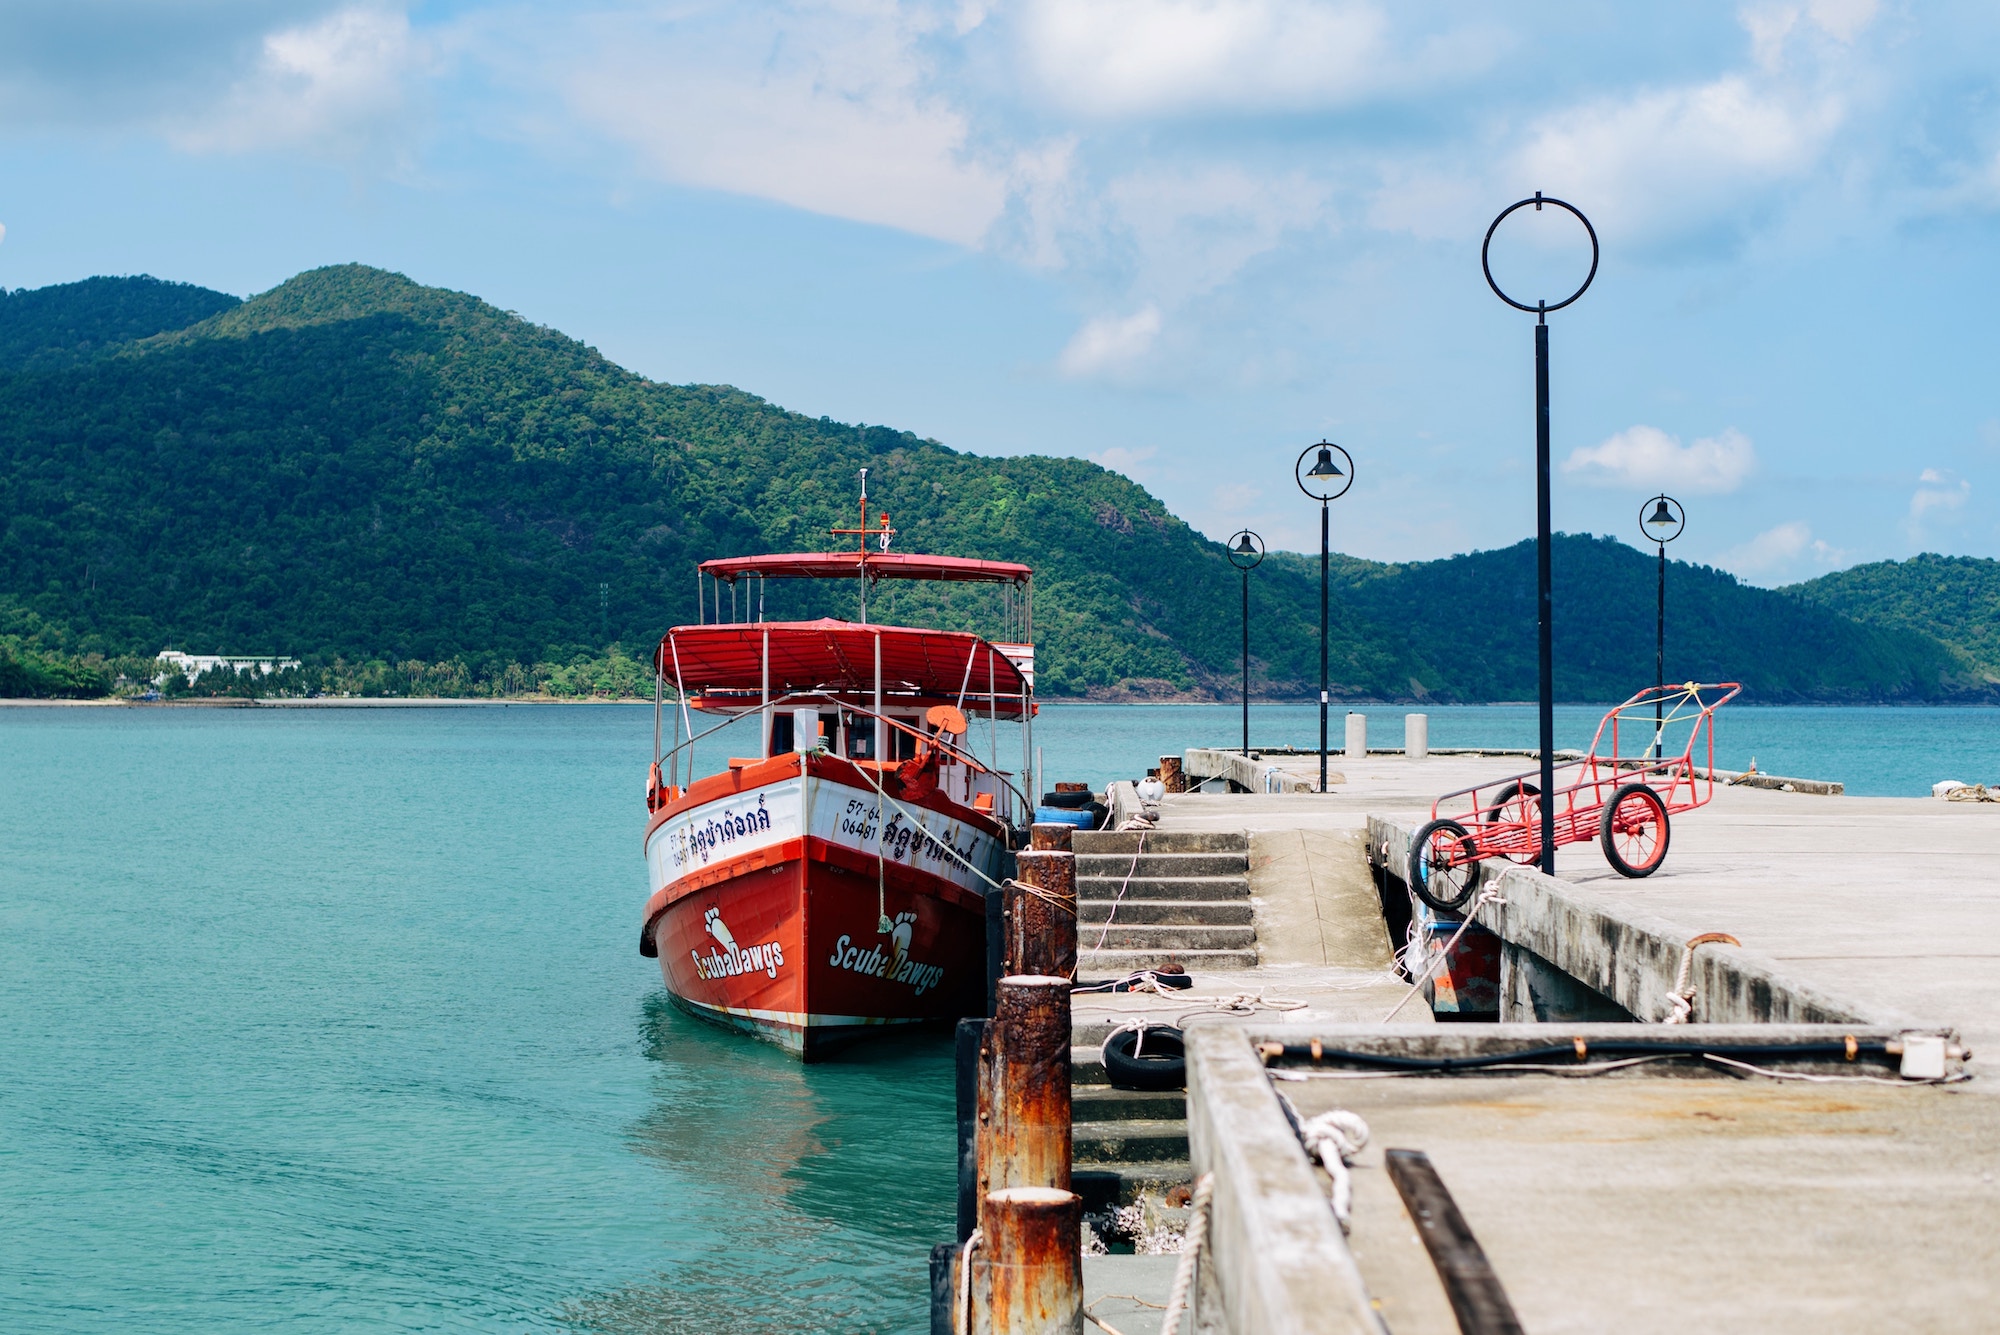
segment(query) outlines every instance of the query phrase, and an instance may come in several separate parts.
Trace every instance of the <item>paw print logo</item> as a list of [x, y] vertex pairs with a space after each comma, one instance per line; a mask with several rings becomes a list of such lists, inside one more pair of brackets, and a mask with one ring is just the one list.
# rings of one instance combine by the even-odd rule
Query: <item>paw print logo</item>
[[710, 935], [730, 954], [736, 954], [738, 948], [726, 924], [722, 919], [718, 907], [710, 906], [706, 912], [704, 920], [705, 926]]
[[907, 958], [913, 934], [913, 927], [916, 915], [909, 910], [896, 915], [890, 931], [892, 942], [892, 958], [888, 972], [894, 978], [897, 970]]

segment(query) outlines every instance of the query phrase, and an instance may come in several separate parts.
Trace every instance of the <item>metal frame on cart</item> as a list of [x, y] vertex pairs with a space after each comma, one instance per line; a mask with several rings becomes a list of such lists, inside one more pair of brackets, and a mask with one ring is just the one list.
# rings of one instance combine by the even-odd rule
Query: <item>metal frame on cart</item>
[[[1613, 869], [1628, 877], [1646, 877], [1663, 863], [1670, 836], [1670, 816], [1707, 804], [1715, 792], [1713, 712], [1740, 694], [1739, 683], [1690, 683], [1645, 689], [1608, 712], [1600, 722], [1589, 752], [1582, 757], [1445, 794], [1432, 804], [1430, 819], [1411, 842], [1409, 885], [1424, 903], [1441, 912], [1456, 912], [1473, 897], [1479, 863], [1496, 857], [1530, 865], [1542, 860], [1544, 829], [1552, 828], [1556, 847], [1598, 838]], [[1554, 774], [1552, 809], [1545, 814], [1540, 780]], [[1685, 728], [1685, 740], [1675, 754], [1664, 754], [1666, 738]], [[1627, 749], [1636, 736], [1643, 744]]]

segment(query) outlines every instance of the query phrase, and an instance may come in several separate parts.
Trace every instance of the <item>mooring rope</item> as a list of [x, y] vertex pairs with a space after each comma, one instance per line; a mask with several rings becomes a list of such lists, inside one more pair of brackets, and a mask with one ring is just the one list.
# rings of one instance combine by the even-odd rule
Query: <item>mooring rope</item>
[[957, 1290], [954, 1303], [953, 1322], [954, 1335], [971, 1335], [971, 1306], [970, 1255], [983, 1239], [983, 1231], [975, 1226], [960, 1250], [958, 1263]]
[[1098, 942], [1091, 949], [1091, 953], [1096, 953], [1102, 950], [1115, 919], [1116, 913], [1135, 873], [1137, 865], [1144, 853], [1146, 832], [1142, 831], [1138, 835], [1136, 850], [1130, 867], [1113, 902], [1102, 929]]
[[1661, 1021], [1666, 1024], [1680, 1024], [1689, 1022], [1692, 1018], [1695, 989], [1690, 985], [1690, 971], [1695, 949], [1702, 944], [1726, 944], [1740, 948], [1741, 942], [1730, 934], [1719, 932], [1709, 932], [1692, 937], [1685, 945], [1673, 991], [1669, 998], [1670, 1011]]
[[1441, 963], [1446, 960], [1461, 938], [1473, 923], [1477, 909], [1483, 905], [1494, 904], [1504, 906], [1506, 902], [1494, 888], [1486, 888], [1481, 890], [1474, 902], [1467, 910], [1462, 922], [1443, 948], [1431, 956], [1426, 968], [1415, 980], [1409, 990], [1384, 1018], [1383, 1024], [1393, 1019], [1433, 975]]
[[1181, 1319], [1185, 1312], [1192, 1287], [1198, 1258], [1205, 1241], [1208, 1214], [1213, 1192], [1214, 1173], [1204, 1173], [1197, 1181], [1190, 1206], [1190, 1218], [1165, 1314], [1160, 1327], [1160, 1335], [1177, 1335]]

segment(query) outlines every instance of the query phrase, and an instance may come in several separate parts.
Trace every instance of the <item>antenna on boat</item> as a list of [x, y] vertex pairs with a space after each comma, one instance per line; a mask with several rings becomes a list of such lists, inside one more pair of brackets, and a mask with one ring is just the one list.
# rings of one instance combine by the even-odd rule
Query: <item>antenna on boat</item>
[[890, 525], [889, 517], [885, 512], [878, 514], [878, 526], [871, 528], [869, 523], [867, 485], [868, 468], [864, 467], [859, 470], [860, 499], [859, 504], [860, 527], [853, 529], [835, 527], [829, 531], [835, 535], [851, 535], [857, 537], [857, 558], [859, 563], [860, 605], [860, 624], [868, 624], [867, 608], [868, 570], [868, 539], [872, 536], [877, 538], [881, 552], [887, 552], [895, 531]]

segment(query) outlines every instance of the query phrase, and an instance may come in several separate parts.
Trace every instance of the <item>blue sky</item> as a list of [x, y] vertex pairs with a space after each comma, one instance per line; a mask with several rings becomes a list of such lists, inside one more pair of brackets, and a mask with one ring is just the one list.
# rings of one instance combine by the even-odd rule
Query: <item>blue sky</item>
[[[1663, 486], [1685, 500], [1691, 521], [1675, 552], [1769, 585], [1920, 550], [2000, 556], [1990, 498], [2000, 491], [2000, 7], [1802, 0], [1737, 5], [1310, 3], [1305, 0], [737, 3], [396, 3], [392, 0], [0, 0], [0, 286], [33, 287], [99, 273], [148, 273], [250, 295], [316, 264], [358, 260], [473, 293], [567, 332], [660, 381], [733, 383], [799, 412], [909, 429], [964, 450], [1082, 455], [1129, 473], [1213, 537], [1249, 523], [1278, 547], [1311, 548], [1318, 518], [1290, 481], [1294, 456], [1324, 433], [1354, 453], [1357, 484], [1334, 511], [1335, 546], [1374, 559], [1420, 559], [1513, 542], [1533, 532], [1531, 318], [1501, 306], [1480, 277], [1479, 241], [1499, 208], [1539, 189], [1589, 212], [1604, 246], [1596, 285], [1553, 321], [1557, 525], [1635, 540], [1639, 501]], [[1495, 244], [1496, 269], [1531, 300], [1581, 272], [1580, 232], [1550, 214], [1515, 216]]]

